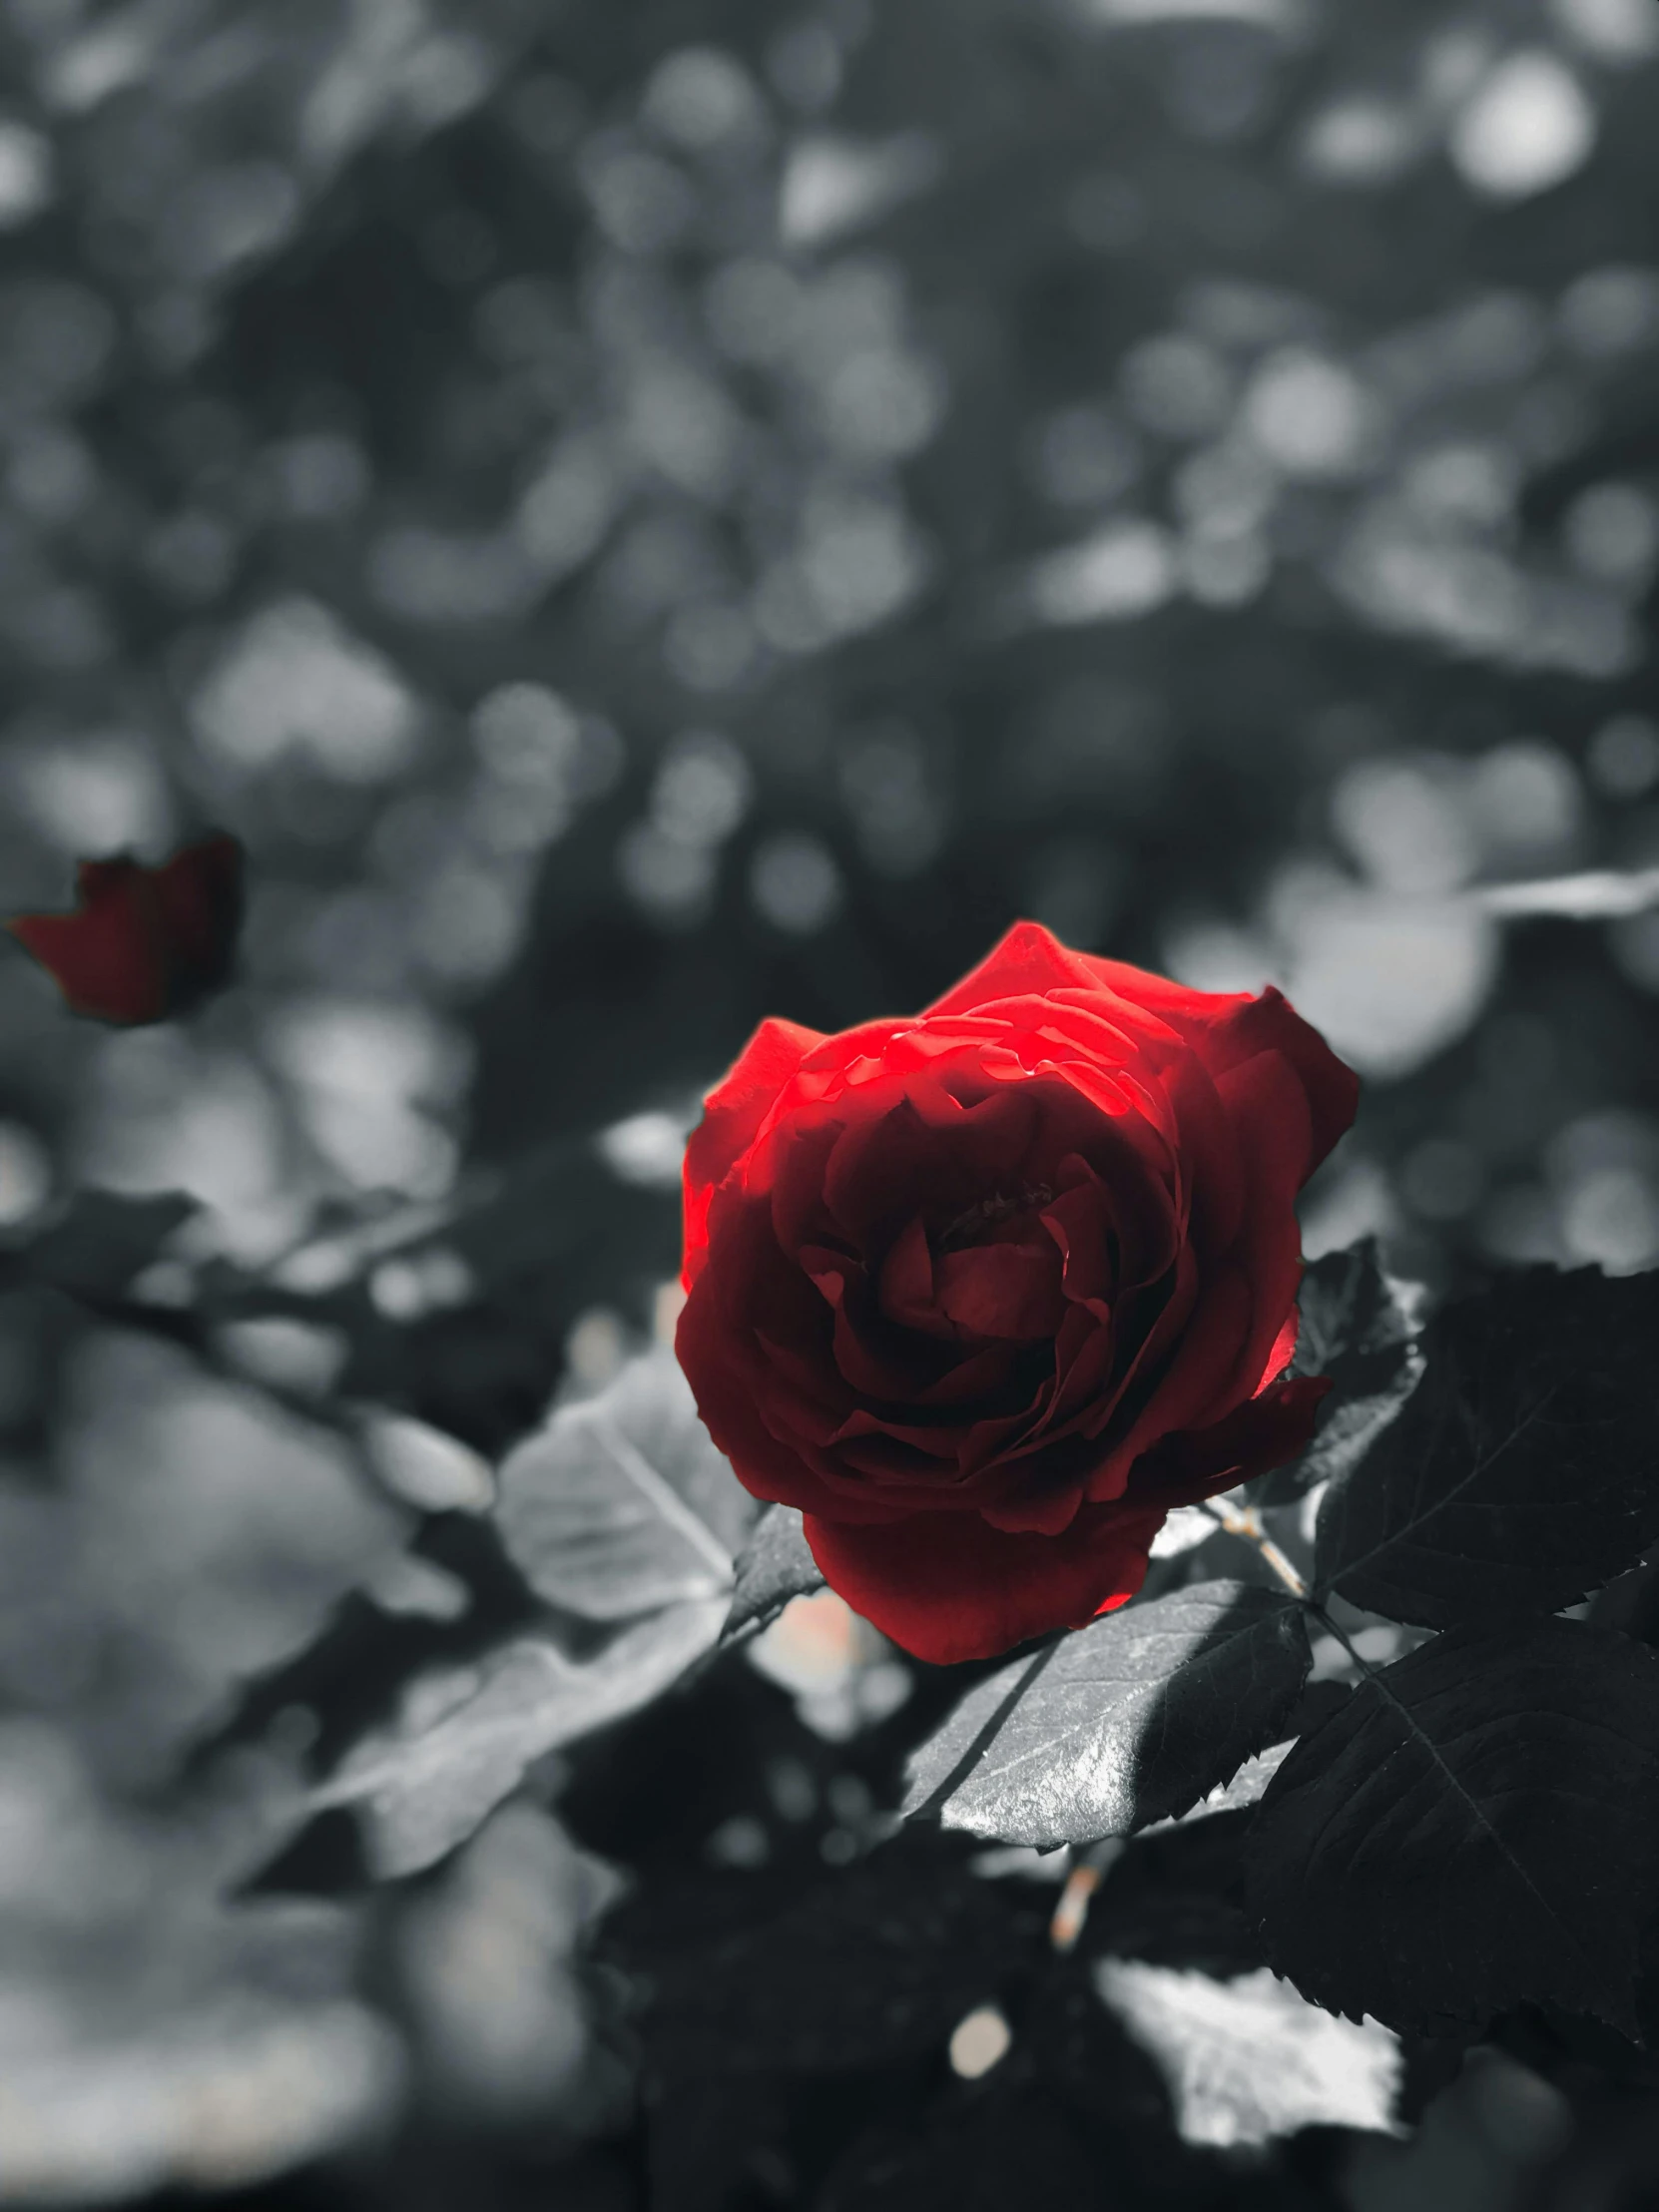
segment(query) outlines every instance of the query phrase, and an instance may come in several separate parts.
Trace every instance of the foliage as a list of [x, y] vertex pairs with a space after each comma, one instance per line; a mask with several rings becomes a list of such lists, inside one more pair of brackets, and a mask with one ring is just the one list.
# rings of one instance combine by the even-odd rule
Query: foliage
[[[1645, 1644], [1560, 1609], [1638, 1562], [1651, 1537], [1655, 1414], [1646, 1375], [1654, 1279], [1514, 1271], [1419, 1324], [1366, 1245], [1310, 1273], [1307, 1351], [1339, 1379], [1328, 1421], [1282, 1505], [1221, 1500], [1210, 1540], [1165, 1556], [1162, 1583], [1127, 1607], [993, 1667], [920, 1670], [916, 1695], [865, 1736], [861, 1777], [838, 1776], [840, 1873], [771, 1854], [752, 1815], [715, 1825], [698, 1875], [675, 1848], [601, 1932], [613, 2032], [636, 2047], [657, 2202], [718, 2205], [764, 2183], [830, 2205], [886, 2188], [989, 2190], [1009, 2157], [1082, 2176], [1110, 2146], [1133, 2202], [1162, 2157], [1204, 2203], [1208, 2158], [1322, 2129], [1400, 2130], [1410, 2081], [1435, 2055], [1539, 2013], [1607, 2032], [1643, 2067], [1647, 1947], [1659, 1903], [1659, 1661]], [[312, 1772], [270, 1797], [265, 1892], [339, 1895], [431, 1877], [530, 1784], [561, 1786], [569, 1819], [599, 1846], [636, 1790], [672, 1833], [674, 1797], [651, 1727], [705, 1743], [746, 1648], [769, 1653], [819, 1584], [795, 1519], [757, 1510], [709, 1442], [672, 1356], [651, 1351], [510, 1449], [484, 1498], [414, 1520], [410, 1553], [451, 1587], [389, 1614], [368, 1591], [348, 1598], [320, 1639], [251, 1685], [199, 1756], [211, 1773], [308, 1707]], [[727, 1731], [739, 1768], [758, 1757], [787, 1819], [811, 1807], [818, 1785], [766, 1747], [774, 1718]], [[176, 1209], [111, 1212], [125, 1277], [178, 1228]], [[62, 1269], [57, 1226], [13, 1257], [98, 1304], [109, 1292]], [[1250, 1579], [1217, 1577], [1214, 1551], [1258, 1545]], [[168, 1329], [178, 1312], [129, 1299], [130, 1319]], [[734, 1776], [700, 1775], [693, 1791], [730, 1804]], [[1310, 1687], [1311, 1656], [1323, 1648], [1341, 1663]], [[976, 2174], [952, 2182], [964, 2142], [976, 2143]]]
[[[1641, 4], [1075, 5], [390, 0], [139, 8], [15, 0], [0, 5], [0, 868], [5, 912], [67, 908], [77, 859], [160, 858], [220, 824], [247, 847], [251, 901], [235, 987], [181, 1021], [128, 1037], [75, 1022], [15, 945], [0, 989], [0, 2200], [115, 2201], [154, 2187], [229, 2191], [348, 2151], [304, 2186], [325, 2203], [624, 2203], [1331, 2205], [1483, 2039], [1442, 2103], [1494, 2193], [1515, 2188], [1482, 2098], [1544, 2159], [1641, 2171], [1654, 2123], [1651, 1843], [1652, 1433], [1640, 1383], [1659, 1235], [1655, 915], [1653, 24]], [[827, 1026], [923, 1002], [1017, 914], [1206, 985], [1284, 984], [1369, 1076], [1362, 1125], [1309, 1203], [1302, 1364], [1338, 1383], [1313, 1451], [1200, 1526], [1190, 1509], [1124, 1615], [989, 1670], [911, 1668], [827, 1598], [788, 1514], [758, 1521], [664, 1405], [678, 1150], [694, 1096], [770, 1011]], [[992, 2007], [1012, 2040], [977, 2078], [949, 2058], [955, 2027]]]

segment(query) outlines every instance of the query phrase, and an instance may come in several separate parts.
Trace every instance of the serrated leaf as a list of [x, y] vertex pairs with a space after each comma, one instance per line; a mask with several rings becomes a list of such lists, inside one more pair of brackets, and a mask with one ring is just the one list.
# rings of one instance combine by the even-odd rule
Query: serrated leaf
[[1237, 1811], [1228, 1819], [1199, 1818], [1156, 1824], [1138, 1835], [1114, 1861], [1092, 1903], [1077, 1950], [1082, 1958], [1129, 1957], [1227, 1979], [1259, 1969], [1266, 1961], [1261, 1937], [1246, 1912], [1240, 1847], [1248, 1820]]
[[1299, 1296], [1300, 1328], [1291, 1371], [1298, 1376], [1332, 1375], [1344, 1385], [1366, 1386], [1382, 1380], [1365, 1363], [1394, 1365], [1394, 1357], [1417, 1333], [1412, 1309], [1400, 1287], [1383, 1272], [1376, 1237], [1367, 1237], [1348, 1248], [1327, 1253], [1306, 1267]]
[[1355, 2017], [1368, 2013], [1401, 2032], [1447, 2033], [1528, 2001], [1594, 2015], [1634, 2035], [1633, 1984], [1639, 1932], [1659, 1895], [1659, 1654], [1620, 1636], [1549, 1617], [1485, 1632], [1455, 1629], [1364, 1682], [1344, 1706], [1288, 1755], [1256, 1812], [1246, 1850], [1252, 1907], [1263, 1927], [1270, 1962], [1316, 2002]]
[[822, 1588], [826, 1580], [807, 1543], [800, 1509], [775, 1504], [763, 1511], [736, 1562], [734, 1592], [722, 1642], [769, 1625], [793, 1598]]
[[1351, 2022], [1309, 2003], [1266, 1967], [1229, 1980], [1138, 1960], [1110, 1957], [1097, 1961], [1093, 1975], [1100, 1998], [1157, 2064], [1171, 2092], [1178, 2132], [1184, 2141], [1221, 2148], [1260, 2145], [1313, 2124], [1398, 2133], [1392, 2112], [1404, 2069], [1396, 2036], [1376, 2021]]
[[1279, 1768], [1294, 1747], [1292, 1738], [1269, 1746], [1245, 1761], [1230, 1779], [1201, 1798], [1181, 1819], [1184, 1825], [1217, 1815], [1248, 1810], [1262, 1799]]
[[673, 1606], [622, 1632], [591, 1658], [573, 1661], [545, 1638], [524, 1635], [502, 1646], [475, 1669], [455, 1670], [445, 1679], [417, 1682], [410, 1704], [418, 1709], [400, 1725], [361, 1741], [331, 1780], [311, 1795], [312, 1814], [346, 1807], [356, 1816], [369, 1874], [384, 1881], [409, 1875], [437, 1862], [464, 1841], [519, 1784], [528, 1768], [546, 1754], [627, 1716], [666, 1689], [718, 1636], [726, 1604], [717, 1596]]
[[1493, 1619], [1521, 1610], [1555, 1611], [1630, 1566], [1659, 1535], [1659, 1395], [1653, 1383], [1654, 1347], [1659, 1341], [1659, 1274], [1610, 1281], [1592, 1269], [1565, 1274], [1539, 1267], [1500, 1277], [1490, 1290], [1443, 1310], [1424, 1333], [1424, 1376], [1406, 1406], [1358, 1469], [1328, 1492], [1316, 1532], [1316, 1583], [1366, 1609], [1428, 1628]]
[[573, 1614], [604, 1622], [627, 1620], [672, 1604], [725, 1596], [732, 1586], [733, 1558], [758, 1510], [701, 1423], [689, 1386], [671, 1354], [661, 1351], [629, 1364], [602, 1394], [557, 1412], [547, 1428], [511, 1452], [500, 1469], [497, 1523], [509, 1554], [539, 1596]]
[[361, 1735], [384, 1722], [408, 1682], [443, 1665], [467, 1662], [539, 1617], [503, 1558], [493, 1529], [470, 1513], [447, 1513], [427, 1521], [407, 1553], [395, 1554], [382, 1565], [435, 1569], [463, 1600], [463, 1609], [452, 1616], [389, 1613], [366, 1586], [344, 1595], [307, 1645], [241, 1679], [189, 1753], [189, 1771], [200, 1771], [228, 1749], [260, 1740], [281, 1713], [307, 1708], [316, 1726], [307, 1754], [313, 1772], [327, 1771]]
[[988, 1840], [1047, 1848], [1122, 1835], [1185, 1810], [1230, 1776], [1281, 1729], [1303, 1686], [1312, 1659], [1301, 1613], [1271, 1591], [1234, 1581], [1215, 1580], [1103, 1617], [1031, 1659], [1019, 1660], [979, 1683], [910, 1762], [904, 1813], [936, 1815], [942, 1824]]
[[1422, 1357], [1415, 1344], [1416, 1318], [1401, 1289], [1382, 1272], [1375, 1239], [1368, 1238], [1351, 1248], [1324, 1255], [1306, 1270], [1299, 1299], [1301, 1321], [1292, 1374], [1329, 1377], [1333, 1383], [1314, 1442], [1294, 1465], [1274, 1471], [1251, 1486], [1249, 1495], [1260, 1505], [1287, 1504], [1325, 1481], [1342, 1478], [1358, 1464], [1408, 1399], [1422, 1372]]

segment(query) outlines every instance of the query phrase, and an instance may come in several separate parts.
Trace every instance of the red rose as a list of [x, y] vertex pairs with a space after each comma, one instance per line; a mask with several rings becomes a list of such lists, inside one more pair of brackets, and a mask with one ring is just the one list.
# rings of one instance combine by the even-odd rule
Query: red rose
[[72, 1012], [123, 1025], [152, 1024], [181, 1014], [228, 980], [234, 962], [244, 903], [244, 850], [236, 837], [220, 832], [180, 850], [164, 863], [153, 867], [126, 856], [80, 860], [77, 871], [78, 907], [70, 913], [32, 913], [11, 918], [4, 925], [57, 982]]
[[1354, 1118], [1359, 1081], [1273, 988], [1256, 997], [1199, 992], [1120, 963], [1068, 950], [1037, 924], [1019, 923], [967, 978], [915, 1018], [877, 1020], [829, 1038], [776, 1019], [764, 1023], [708, 1104], [685, 1161], [685, 1308], [677, 1348], [708, 1429], [753, 1494], [803, 1508], [808, 1543], [832, 1588], [896, 1642], [927, 1661], [979, 1658], [1123, 1603], [1137, 1591], [1164, 1514], [1295, 1456], [1309, 1441], [1324, 1381], [1289, 1380], [1301, 1262], [1295, 1196]]

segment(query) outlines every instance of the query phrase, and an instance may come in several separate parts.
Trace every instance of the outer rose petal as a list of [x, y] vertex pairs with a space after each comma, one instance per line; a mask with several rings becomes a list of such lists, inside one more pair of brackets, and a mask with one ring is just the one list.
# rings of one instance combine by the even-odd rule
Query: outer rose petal
[[878, 1525], [853, 1525], [807, 1515], [804, 1523], [810, 1548], [828, 1581], [850, 1606], [913, 1656], [936, 1665], [990, 1657], [1053, 1629], [1084, 1626], [1097, 1614], [1123, 1604], [1138, 1591], [1146, 1573], [1150, 1545], [1166, 1517], [1164, 1505], [1084, 1507], [1062, 1535], [1003, 1534], [972, 1513], [926, 1512]]
[[1220, 1076], [1241, 1062], [1268, 1051], [1279, 1052], [1293, 1067], [1307, 1096], [1313, 1131], [1313, 1148], [1307, 1172], [1320, 1164], [1353, 1122], [1359, 1099], [1359, 1078], [1295, 1010], [1276, 987], [1269, 984], [1260, 995], [1201, 993], [1119, 962], [1088, 955], [1097, 983], [1161, 1016], [1186, 1037], [1214, 1076]]
[[1017, 921], [976, 967], [925, 1009], [920, 1021], [936, 1015], [966, 1013], [982, 1006], [1020, 996], [1041, 995], [1051, 990], [1089, 988], [1096, 982], [1088, 957], [1069, 950], [1038, 922]]
[[708, 1214], [714, 1191], [753, 1142], [770, 1107], [811, 1050], [825, 1041], [820, 1033], [784, 1020], [770, 1019], [760, 1025], [726, 1077], [707, 1097], [703, 1118], [689, 1139], [684, 1164], [685, 1222], [683, 1281], [687, 1289], [700, 1271], [708, 1246]]
[[1320, 1405], [1332, 1386], [1330, 1378], [1298, 1378], [1271, 1385], [1211, 1427], [1177, 1433], [1142, 1458], [1132, 1473], [1125, 1503], [1156, 1498], [1165, 1508], [1195, 1502], [1296, 1459], [1312, 1441]]
[[1320, 1163], [1353, 1121], [1359, 1094], [1359, 1077], [1333, 1054], [1321, 1036], [1295, 1012], [1277, 988], [1269, 984], [1260, 995], [1201, 991], [1126, 963], [1068, 949], [1037, 922], [1017, 922], [973, 970], [926, 1009], [921, 1019], [940, 1014], [957, 1014], [1019, 995], [1085, 989], [1106, 992], [1165, 1021], [1195, 1047], [1214, 1075], [1269, 1048], [1281, 1052], [1295, 1067], [1307, 1094], [1314, 1127], [1314, 1154], [1309, 1168]]

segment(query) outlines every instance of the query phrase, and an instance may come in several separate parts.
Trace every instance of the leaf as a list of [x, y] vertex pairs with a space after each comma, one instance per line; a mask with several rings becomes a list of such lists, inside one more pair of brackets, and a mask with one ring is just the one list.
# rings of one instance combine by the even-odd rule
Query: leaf
[[653, 2212], [725, 2212], [755, 2196], [756, 2185], [768, 2171], [777, 2172], [784, 2119], [775, 2086], [740, 2074], [721, 2079], [699, 2074], [665, 2084], [649, 2083], [644, 2101], [649, 2151], [648, 2202]]
[[723, 1599], [705, 1598], [668, 1608], [615, 1637], [595, 1657], [577, 1662], [540, 1636], [520, 1636], [499, 1648], [480, 1667], [416, 1681], [410, 1702], [428, 1711], [360, 1742], [334, 1777], [309, 1798], [313, 1815], [348, 1807], [357, 1818], [369, 1874], [380, 1880], [399, 1879], [433, 1864], [461, 1844], [520, 1783], [527, 1769], [546, 1754], [627, 1716], [663, 1691], [715, 1640], [725, 1614]]
[[1114, 2184], [1109, 2197], [1102, 2187], [1100, 2150], [1045, 2084], [1011, 2076], [999, 2068], [981, 2090], [959, 2087], [917, 2118], [862, 2133], [832, 2170], [816, 2202], [822, 2212], [1004, 2212], [1019, 2204], [1072, 2207], [1072, 2212], [1093, 2212], [1109, 2203], [1126, 2203]]
[[364, 1733], [386, 1723], [408, 1682], [441, 1666], [473, 1662], [516, 1630], [535, 1626], [540, 1615], [504, 1559], [492, 1528], [469, 1512], [438, 1513], [424, 1524], [407, 1552], [394, 1555], [385, 1565], [432, 1566], [463, 1599], [455, 1615], [388, 1613], [368, 1588], [359, 1587], [343, 1596], [308, 1644], [240, 1679], [189, 1752], [187, 1772], [201, 1772], [226, 1751], [264, 1738], [280, 1715], [298, 1708], [309, 1712], [315, 1728], [306, 1755], [312, 1772], [327, 1772]]
[[72, 1196], [65, 1211], [17, 1256], [29, 1275], [76, 1297], [94, 1302], [118, 1298], [158, 1257], [170, 1237], [197, 1212], [196, 1200], [180, 1192], [137, 1197], [100, 1189], [82, 1189]]
[[1261, 1801], [1275, 1774], [1293, 1748], [1293, 1742], [1288, 1739], [1272, 1745], [1248, 1759], [1224, 1785], [1207, 1795], [1192, 1808], [1188, 1818], [1206, 1818], [1217, 1814], [1245, 1810]]
[[664, 1350], [631, 1363], [601, 1395], [560, 1410], [545, 1430], [510, 1453], [501, 1469], [497, 1522], [507, 1550], [537, 1595], [587, 1620], [624, 1621], [671, 1604], [723, 1597], [732, 1586], [732, 1554], [742, 1543], [757, 1509], [700, 1421], [690, 1389], [670, 1352]]
[[1590, 1269], [1564, 1274], [1542, 1267], [1503, 1275], [1489, 1291], [1443, 1310], [1424, 1334], [1425, 1374], [1412, 1398], [1362, 1465], [1329, 1492], [1317, 1524], [1316, 1585], [1396, 1620], [1431, 1627], [1494, 1619], [1521, 1609], [1556, 1611], [1631, 1565], [1659, 1534], [1659, 1395], [1653, 1387], [1654, 1347], [1659, 1341], [1659, 1274], [1611, 1280]]
[[1114, 1613], [981, 1681], [911, 1761], [904, 1814], [936, 1814], [943, 1824], [986, 1839], [1045, 1848], [1118, 1836], [1188, 1809], [1280, 1731], [1300, 1692], [1312, 1659], [1301, 1614], [1273, 1592], [1239, 1582], [1214, 1580]]
[[1174, 2101], [1177, 2129], [1183, 2141], [1221, 2148], [1261, 2144], [1313, 2124], [1398, 2132], [1392, 2114], [1403, 2068], [1395, 2035], [1376, 2021], [1351, 2022], [1308, 2002], [1266, 1967], [1230, 1980], [1138, 1960], [1109, 1957], [1097, 1961], [1093, 1975], [1101, 1999], [1160, 2067]]
[[1261, 1936], [1247, 1913], [1240, 1846], [1249, 1821], [1239, 1813], [1230, 1818], [1156, 1824], [1136, 1837], [1113, 1861], [1093, 1901], [1077, 1949], [1082, 1960], [1111, 1955], [1199, 1971], [1222, 1980], [1253, 1971], [1267, 1963]]
[[1368, 2013], [1402, 2032], [1443, 2033], [1529, 2001], [1592, 2014], [1634, 2035], [1633, 1984], [1638, 1934], [1659, 1893], [1659, 1654], [1618, 1635], [1554, 1618], [1440, 1636], [1363, 1683], [1335, 1715], [1292, 1750], [1256, 1812], [1247, 1848], [1251, 1907], [1263, 1926], [1270, 1962], [1315, 2001], [1352, 2017]]
[[764, 1510], [736, 1562], [734, 1595], [722, 1642], [770, 1625], [792, 1598], [823, 1588], [825, 1579], [806, 1541], [800, 1509], [776, 1504]]
[[1250, 1487], [1250, 1496], [1260, 1505], [1286, 1504], [1327, 1480], [1339, 1479], [1357, 1465], [1410, 1396], [1423, 1368], [1414, 1340], [1416, 1322], [1399, 1287], [1382, 1273], [1375, 1238], [1368, 1238], [1353, 1247], [1325, 1255], [1306, 1270], [1299, 1299], [1301, 1325], [1291, 1372], [1297, 1376], [1330, 1376], [1334, 1385], [1312, 1446], [1293, 1466], [1274, 1471]]
[[931, 1840], [902, 1837], [817, 1888], [781, 1915], [646, 1964], [656, 1994], [646, 2031], [653, 2063], [671, 2078], [689, 2072], [725, 2076], [733, 2069], [802, 2073], [884, 2066], [939, 2051], [965, 2012], [994, 1996], [1002, 1974], [1043, 1957], [1047, 1902], [1020, 1885], [983, 1882]]

